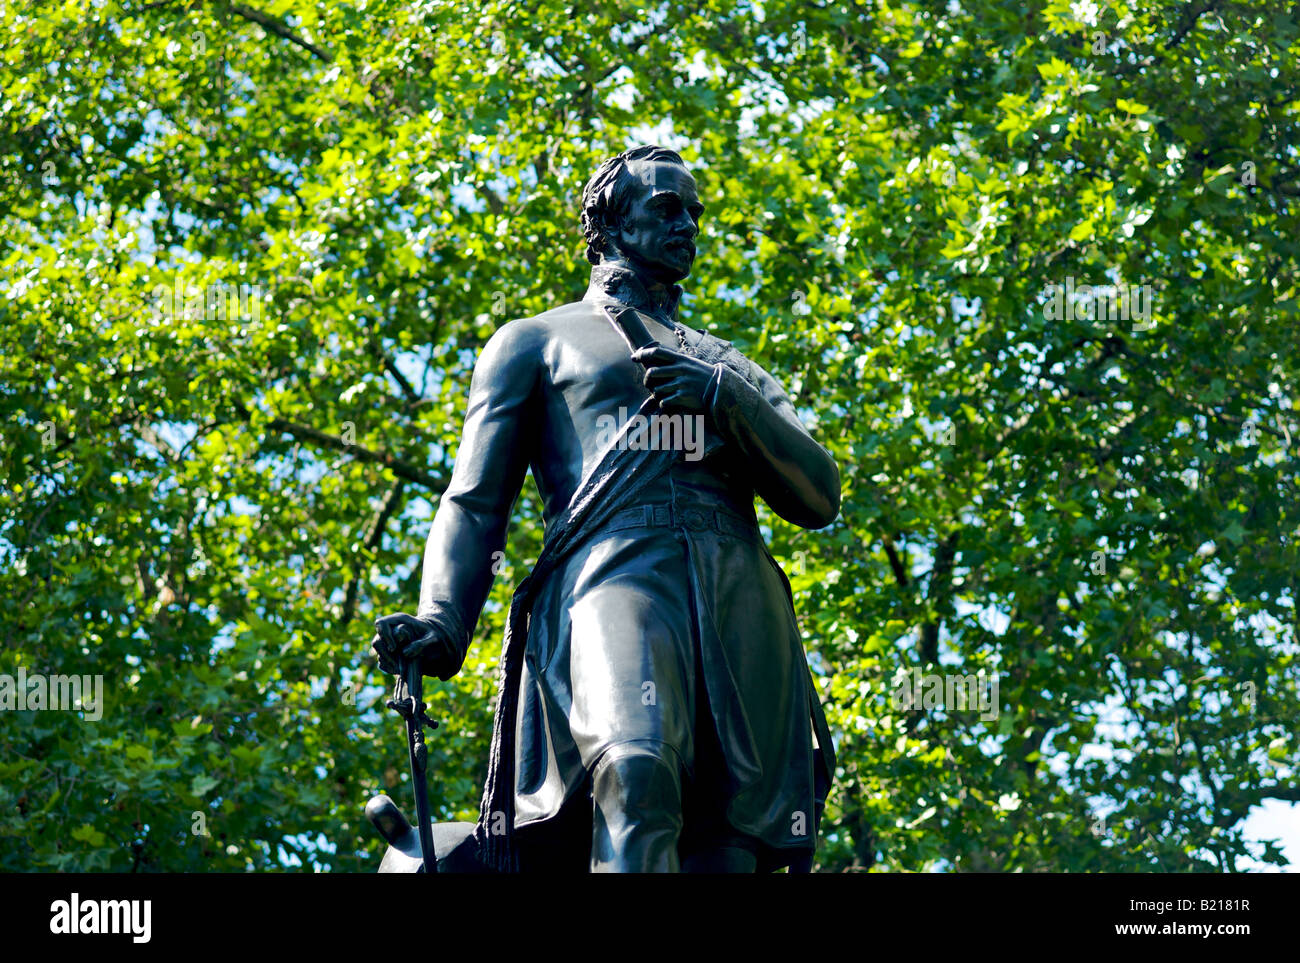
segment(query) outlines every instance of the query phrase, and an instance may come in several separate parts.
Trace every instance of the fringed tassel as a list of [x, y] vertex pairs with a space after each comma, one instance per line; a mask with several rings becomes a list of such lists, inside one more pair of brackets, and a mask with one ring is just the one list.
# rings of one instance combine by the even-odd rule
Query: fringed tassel
[[523, 652], [527, 637], [527, 613], [529, 606], [525, 600], [531, 579], [526, 579], [517, 589], [512, 599], [498, 672], [498, 699], [494, 719], [488, 770], [475, 836], [481, 863], [498, 872], [509, 873], [518, 872], [518, 858], [514, 844], [514, 813], [515, 727], [523, 662]]

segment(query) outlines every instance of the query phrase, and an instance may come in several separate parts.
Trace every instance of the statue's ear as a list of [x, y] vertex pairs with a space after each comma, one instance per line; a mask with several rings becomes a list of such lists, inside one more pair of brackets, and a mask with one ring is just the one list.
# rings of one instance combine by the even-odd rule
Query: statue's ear
[[607, 254], [614, 254], [619, 252], [618, 238], [622, 228], [622, 219], [614, 212], [608, 211], [599, 217], [596, 226], [603, 239], [602, 251]]
[[606, 255], [615, 253], [617, 249], [616, 236], [617, 222], [611, 226], [609, 217], [596, 215], [585, 211], [582, 216], [582, 225], [584, 233], [587, 237], [590, 250]]

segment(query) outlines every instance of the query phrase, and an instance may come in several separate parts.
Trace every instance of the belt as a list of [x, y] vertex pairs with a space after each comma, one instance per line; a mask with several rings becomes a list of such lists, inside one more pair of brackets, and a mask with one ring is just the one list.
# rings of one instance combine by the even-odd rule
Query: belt
[[645, 527], [682, 527], [695, 532], [712, 531], [740, 538], [757, 539], [759, 535], [755, 521], [725, 510], [695, 506], [678, 507], [674, 521], [674, 510], [671, 504], [654, 504], [632, 507], [616, 513], [602, 528], [606, 531]]

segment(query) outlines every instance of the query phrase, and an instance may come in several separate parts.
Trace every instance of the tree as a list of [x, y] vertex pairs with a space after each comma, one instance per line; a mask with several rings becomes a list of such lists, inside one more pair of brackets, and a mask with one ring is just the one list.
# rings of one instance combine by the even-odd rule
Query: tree
[[[102, 674], [104, 713], [13, 711], [0, 720], [0, 869], [373, 869], [381, 846], [360, 808], [380, 788], [406, 798], [400, 736], [367, 648], [373, 616], [415, 607], [422, 542], [455, 454], [469, 372], [479, 348], [500, 323], [579, 297], [586, 284], [577, 209], [584, 178], [607, 155], [646, 140], [680, 149], [696, 169], [707, 213], [684, 320], [722, 335], [779, 376], [843, 471], [843, 514], [829, 530], [810, 534], [760, 515], [794, 585], [815, 673], [837, 735], [841, 770], [824, 824], [821, 869], [1230, 870], [1280, 853], [1245, 842], [1240, 823], [1262, 799], [1300, 800], [1297, 779], [1296, 197], [1297, 23], [1274, 3], [1248, 2], [854, 4], [656, 3], [628, 12], [585, 4], [373, 0], [369, 4], [98, 1], [5, 6], [0, 139], [0, 413], [0, 586], [6, 594], [0, 672]], [[504, 603], [540, 548], [539, 502], [531, 485], [521, 497], [497, 584], [464, 673], [431, 689], [433, 796], [441, 818], [474, 818], [483, 775]], [[956, 675], [998, 680], [996, 705], [983, 712], [911, 690]]]

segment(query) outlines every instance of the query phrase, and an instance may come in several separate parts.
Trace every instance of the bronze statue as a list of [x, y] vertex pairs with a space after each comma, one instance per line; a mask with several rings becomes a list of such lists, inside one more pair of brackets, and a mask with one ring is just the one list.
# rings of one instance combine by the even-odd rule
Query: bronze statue
[[585, 189], [582, 217], [592, 281], [583, 300], [503, 325], [487, 342], [474, 369], [461, 445], [427, 542], [419, 614], [381, 617], [373, 645], [386, 672], [399, 672], [404, 659], [418, 659], [423, 673], [447, 680], [460, 669], [491, 583], [512, 507], [530, 468], [543, 500], [546, 534], [542, 556], [514, 595], [505, 640], [488, 781], [472, 841], [481, 864], [494, 870], [638, 872], [810, 870], [817, 825], [834, 768], [832, 743], [800, 642], [788, 582], [762, 542], [753, 508], [756, 493], [782, 518], [811, 530], [829, 525], [839, 513], [839, 473], [833, 458], [806, 431], [777, 381], [728, 343], [677, 322], [678, 285], [692, 270], [702, 207], [693, 178], [675, 151], [640, 146], [603, 163]]

